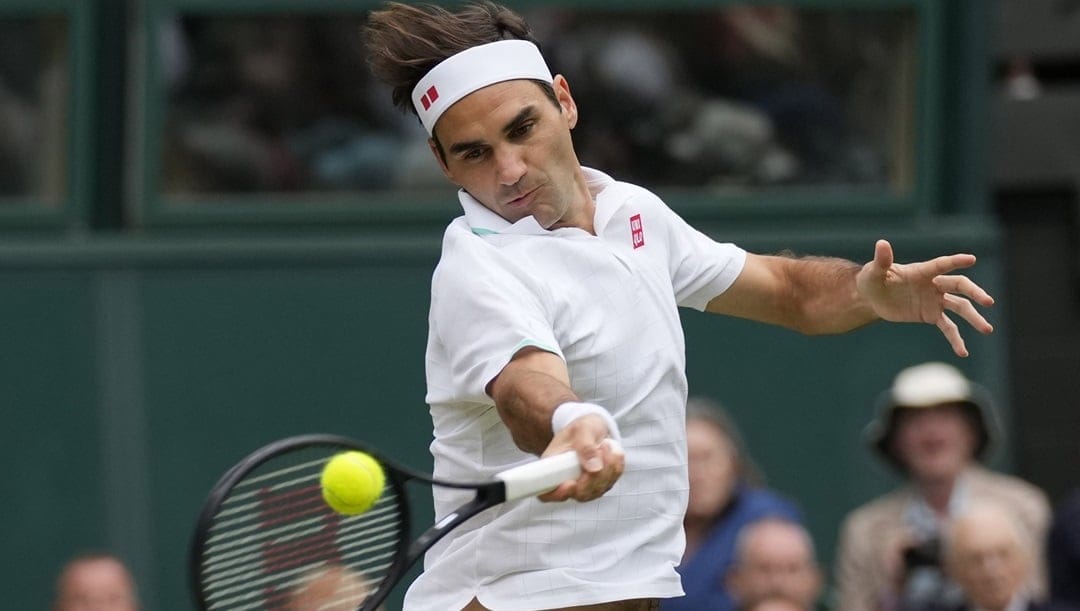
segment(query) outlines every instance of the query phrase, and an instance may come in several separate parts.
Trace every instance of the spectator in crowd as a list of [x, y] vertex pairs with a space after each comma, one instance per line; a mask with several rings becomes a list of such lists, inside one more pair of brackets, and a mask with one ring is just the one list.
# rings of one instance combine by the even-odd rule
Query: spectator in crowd
[[794, 503], [763, 487], [762, 478], [745, 447], [733, 421], [719, 405], [704, 398], [690, 398], [687, 407], [687, 428], [689, 487], [689, 501], [684, 523], [686, 546], [682, 564], [679, 568], [686, 596], [665, 600], [662, 605], [663, 610], [702, 610], [729, 611], [734, 609], [734, 604], [725, 588], [724, 577], [734, 560], [737, 533], [745, 525], [769, 516], [776, 516], [798, 521], [802, 516]]
[[871, 446], [907, 480], [903, 486], [851, 512], [842, 525], [838, 552], [837, 581], [840, 611], [874, 611], [921, 608], [929, 604], [952, 605], [962, 599], [958, 588], [941, 572], [939, 540], [954, 514], [969, 504], [987, 501], [999, 503], [1015, 514], [1038, 561], [1028, 576], [1033, 593], [1040, 596], [1046, 592], [1043, 549], [1051, 512], [1044, 492], [1019, 478], [993, 472], [978, 463], [985, 456], [994, 434], [992, 406], [986, 391], [963, 376], [956, 368], [944, 363], [925, 363], [902, 370], [879, 400], [878, 418], [866, 429]]
[[769, 596], [746, 604], [739, 607], [739, 611], [805, 611], [805, 607], [802, 606], [797, 602], [785, 597], [777, 596]]
[[61, 571], [56, 583], [56, 594], [52, 611], [136, 611], [140, 608], [134, 579], [123, 562], [113, 555], [96, 553], [76, 556], [69, 561]]
[[816, 561], [812, 539], [804, 527], [792, 521], [776, 518], [767, 518], [744, 526], [738, 535], [735, 560], [726, 577], [729, 592], [742, 608], [757, 601], [777, 597], [785, 598], [797, 604], [801, 611], [813, 611], [821, 594], [823, 583], [822, 573]]
[[948, 535], [944, 537], [943, 559], [946, 572], [962, 589], [967, 601], [950, 611], [1076, 611], [1072, 606], [1041, 603], [1031, 593], [1031, 578], [1035, 557], [1035, 548], [1013, 512], [989, 503], [980, 503], [968, 507], [955, 516]]
[[1048, 544], [1050, 581], [1050, 591], [1053, 599], [1080, 607], [1080, 489], [1076, 489], [1060, 504], [1055, 513]]
[[344, 566], [331, 566], [309, 575], [291, 592], [287, 609], [291, 611], [308, 611], [316, 609], [322, 611], [354, 611], [370, 593], [370, 586], [361, 575]]

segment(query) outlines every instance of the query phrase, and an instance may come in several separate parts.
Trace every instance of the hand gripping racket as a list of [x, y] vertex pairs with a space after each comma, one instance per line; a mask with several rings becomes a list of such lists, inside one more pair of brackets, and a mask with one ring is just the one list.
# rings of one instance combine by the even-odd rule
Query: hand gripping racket
[[[374, 611], [415, 562], [446, 533], [482, 511], [507, 501], [540, 494], [580, 475], [579, 457], [572, 451], [500, 472], [493, 481], [480, 483], [446, 482], [394, 463], [351, 439], [329, 435], [304, 435], [283, 439], [258, 449], [227, 471], [212, 489], [200, 512], [190, 552], [190, 580], [199, 609], [310, 611], [316, 609]], [[382, 495], [372, 508], [354, 517], [337, 513], [324, 502], [320, 486], [321, 471], [330, 458], [349, 449], [367, 453], [381, 465], [386, 476]], [[410, 501], [404, 485], [410, 481], [476, 491], [473, 499], [447, 515], [410, 542]]]

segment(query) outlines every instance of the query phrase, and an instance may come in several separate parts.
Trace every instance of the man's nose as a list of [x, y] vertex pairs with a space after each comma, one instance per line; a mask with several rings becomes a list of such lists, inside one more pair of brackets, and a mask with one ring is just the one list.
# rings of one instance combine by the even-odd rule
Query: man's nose
[[496, 167], [497, 177], [499, 184], [509, 186], [517, 184], [526, 172], [526, 165], [519, 149], [511, 146], [496, 151]]

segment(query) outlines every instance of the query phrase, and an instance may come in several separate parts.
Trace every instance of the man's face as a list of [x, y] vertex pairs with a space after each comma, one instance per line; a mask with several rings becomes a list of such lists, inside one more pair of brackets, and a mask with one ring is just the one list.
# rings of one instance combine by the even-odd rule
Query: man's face
[[729, 576], [728, 584], [734, 596], [741, 602], [748, 603], [772, 596], [784, 597], [798, 602], [806, 608], [811, 608], [820, 593], [822, 577], [813, 556], [813, 551], [805, 533], [795, 525], [777, 521], [770, 521], [749, 526], [753, 529], [745, 541], [741, 557]]
[[898, 418], [894, 444], [894, 448], [914, 479], [930, 481], [955, 478], [966, 468], [973, 458], [975, 445], [975, 434], [960, 405], [944, 405], [930, 408], [901, 408]]
[[1026, 581], [1029, 570], [1029, 560], [1015, 527], [1003, 521], [1000, 516], [990, 514], [957, 525], [954, 531], [952, 545], [947, 558], [947, 565], [951, 576], [977, 606], [992, 611], [1003, 610]]
[[717, 426], [710, 422], [695, 418], [687, 421], [687, 431], [689, 487], [689, 496], [687, 517], [692, 519], [707, 520], [716, 517], [730, 500], [737, 480], [737, 468], [735, 452], [731, 441]]
[[557, 107], [536, 83], [528, 80], [516, 80], [497, 83], [473, 92], [450, 107], [439, 119], [435, 127], [435, 134], [445, 154], [445, 163], [431, 144], [448, 179], [463, 188], [483, 205], [508, 221], [515, 222], [531, 214], [545, 228], [572, 226], [591, 227], [591, 200], [584, 182], [570, 136], [577, 119], [577, 110], [564, 77], [557, 76], [553, 86], [560, 103]]
[[60, 580], [56, 611], [134, 611], [138, 609], [133, 583], [125, 568], [119, 563], [110, 559], [83, 560], [70, 567]]

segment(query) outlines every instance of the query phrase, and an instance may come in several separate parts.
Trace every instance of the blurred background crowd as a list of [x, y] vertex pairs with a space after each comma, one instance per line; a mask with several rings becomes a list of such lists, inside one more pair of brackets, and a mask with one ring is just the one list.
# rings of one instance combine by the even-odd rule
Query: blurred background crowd
[[[575, 135], [581, 158], [626, 180], [659, 186], [724, 187], [799, 184], [883, 185], [900, 190], [910, 187], [912, 152], [903, 140], [912, 119], [889, 109], [902, 107], [913, 83], [905, 46], [913, 44], [911, 15], [903, 11], [816, 11], [782, 7], [722, 7], [704, 12], [658, 11], [535, 9], [523, 11], [538, 34], [554, 71], [566, 74], [586, 115]], [[411, 119], [386, 108], [387, 92], [370, 78], [354, 36], [363, 17], [263, 17], [242, 19], [182, 16], [168, 26], [169, 86], [166, 171], [169, 193], [359, 189], [411, 189], [441, 185], [441, 176], [430, 168], [425, 136]], [[899, 120], [887, 124], [874, 119], [883, 111]]]
[[[748, 361], [731, 363], [711, 342], [687, 333], [691, 363], [719, 363], [690, 370], [690, 502], [683, 573], [687, 598], [665, 602], [664, 610], [1006, 611], [1080, 608], [1080, 422], [1076, 405], [1080, 350], [1080, 3], [1073, 0], [888, 0], [845, 3], [807, 1], [766, 3], [522, 3], [554, 71], [566, 74], [583, 117], [574, 139], [583, 163], [654, 189], [713, 234], [758, 248], [797, 242], [853, 259], [867, 255], [847, 245], [892, 229], [917, 248], [979, 247], [981, 281], [998, 297], [996, 336], [976, 346], [964, 372], [939, 361], [939, 346], [873, 329], [870, 338], [812, 345], [769, 334]], [[397, 113], [366, 67], [357, 33], [369, 3], [249, 2], [223, 11], [184, 1], [101, 0], [41, 3], [0, 0], [0, 319], [18, 321], [1, 333], [0, 380], [9, 392], [14, 425], [0, 454], [16, 475], [1, 484], [12, 517], [0, 519], [19, 575], [18, 559], [48, 540], [30, 600], [43, 601], [53, 583], [54, 610], [176, 608], [187, 522], [219, 470], [267, 437], [319, 428], [400, 436], [423, 468], [425, 427], [420, 374], [425, 292], [437, 238], [389, 213], [374, 223], [309, 217], [307, 211], [344, 198], [353, 212], [383, 205], [449, 219], [453, 206], [426, 211], [414, 202], [453, 200], [415, 118]], [[239, 201], [291, 209], [270, 231], [250, 234], [216, 218], [154, 225], [151, 211], [230, 209]], [[356, 404], [422, 403], [409, 413], [357, 414]], [[763, 367], [786, 367], [783, 383], [745, 375]], [[17, 526], [36, 511], [49, 533]], [[319, 575], [308, 595], [349, 575]], [[724, 341], [743, 341], [743, 327], [722, 327]], [[105, 67], [87, 73], [87, 47]], [[240, 223], [269, 219], [242, 208]], [[832, 200], [857, 202], [837, 216]], [[269, 410], [273, 400], [306, 407]], [[43, 456], [25, 458], [27, 443]]]

